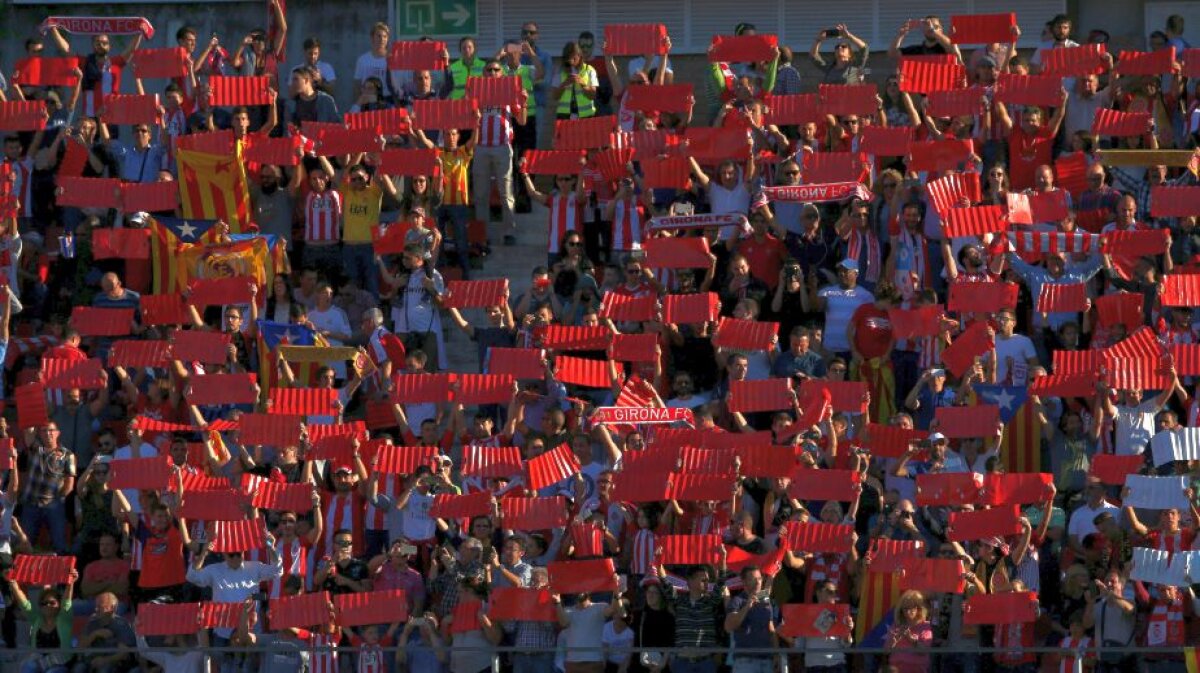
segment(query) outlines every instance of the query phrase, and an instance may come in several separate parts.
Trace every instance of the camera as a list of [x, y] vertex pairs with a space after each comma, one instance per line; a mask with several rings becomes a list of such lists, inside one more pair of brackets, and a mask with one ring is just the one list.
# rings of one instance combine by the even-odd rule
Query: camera
[[827, 29], [824, 33], [825, 37], [829, 38], [833, 38], [840, 37], [842, 34], [840, 30], [836, 29]]
[[784, 266], [784, 274], [786, 279], [790, 280], [798, 278], [802, 275], [802, 270], [800, 265], [795, 263], [789, 263]]

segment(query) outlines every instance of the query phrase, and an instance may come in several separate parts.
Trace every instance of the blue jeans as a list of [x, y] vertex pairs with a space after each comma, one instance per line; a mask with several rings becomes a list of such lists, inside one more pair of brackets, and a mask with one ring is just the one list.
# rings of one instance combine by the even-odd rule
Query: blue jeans
[[377, 295], [379, 290], [379, 276], [374, 260], [374, 249], [372, 244], [368, 243], [343, 244], [342, 254], [343, 260], [343, 272], [347, 280], [351, 280], [360, 288]]
[[670, 659], [669, 665], [671, 673], [716, 673], [717, 667], [713, 657], [708, 657], [703, 659], [692, 661], [687, 660], [677, 655], [672, 655]]
[[43, 526], [49, 529], [53, 548], [59, 554], [67, 554], [66, 528], [67, 522], [65, 508], [65, 503], [61, 500], [57, 500], [46, 506], [39, 506], [32, 503], [25, 503], [20, 520], [21, 525], [32, 544], [36, 542]]
[[920, 376], [920, 369], [918, 365], [919, 353], [912, 351], [892, 350], [891, 359], [893, 365], [896, 405], [898, 410], [905, 410], [904, 403], [908, 394], [915, 386]]
[[21, 665], [20, 673], [68, 673], [68, 667], [64, 665], [45, 667], [37, 660], [27, 660]]
[[732, 673], [773, 673], [775, 669], [775, 662], [774, 658], [754, 658], [740, 657], [733, 660]]
[[[463, 279], [468, 280], [470, 244], [468, 230], [468, 222], [470, 215], [470, 207], [465, 205], [442, 205], [439, 214], [439, 223], [444, 234], [448, 226], [453, 228], [454, 238], [460, 265], [463, 271]], [[442, 247], [444, 253], [444, 243]]]
[[554, 653], [540, 653], [536, 654], [528, 653], [514, 653], [512, 656], [513, 673], [554, 673]]

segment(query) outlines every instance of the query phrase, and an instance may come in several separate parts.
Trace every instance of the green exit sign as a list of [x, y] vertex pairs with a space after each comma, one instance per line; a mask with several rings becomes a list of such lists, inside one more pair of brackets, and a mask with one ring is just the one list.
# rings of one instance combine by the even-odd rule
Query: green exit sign
[[477, 9], [475, 0], [394, 0], [394, 21], [399, 37], [408, 38], [416, 38], [422, 36], [446, 36], [473, 35], [477, 33]]

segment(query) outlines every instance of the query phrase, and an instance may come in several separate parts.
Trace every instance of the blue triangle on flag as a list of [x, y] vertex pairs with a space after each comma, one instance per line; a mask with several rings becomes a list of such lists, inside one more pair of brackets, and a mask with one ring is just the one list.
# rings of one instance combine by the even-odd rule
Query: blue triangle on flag
[[315, 331], [307, 326], [289, 323], [282, 323], [263, 320], [258, 320], [258, 329], [268, 349], [273, 350], [281, 343], [297, 346], [315, 346]]
[[1000, 420], [1005, 424], [1009, 423], [1028, 398], [1028, 388], [1024, 386], [982, 385], [974, 385], [973, 387], [982, 402], [996, 405], [999, 409]]
[[156, 217], [155, 221], [170, 231], [183, 243], [198, 243], [212, 227], [216, 225], [217, 220], [209, 220], [185, 218], [163, 217]]

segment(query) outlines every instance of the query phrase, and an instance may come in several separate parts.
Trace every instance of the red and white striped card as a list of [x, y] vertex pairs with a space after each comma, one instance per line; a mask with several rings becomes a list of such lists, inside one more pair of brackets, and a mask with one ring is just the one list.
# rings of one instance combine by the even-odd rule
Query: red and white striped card
[[271, 101], [269, 93], [270, 85], [270, 76], [217, 76], [210, 76], [208, 83], [211, 105], [221, 107], [253, 106], [268, 105]]
[[580, 463], [569, 446], [565, 443], [555, 448], [528, 460], [526, 466], [528, 477], [527, 483], [530, 489], [535, 490], [558, 483], [580, 472]]

